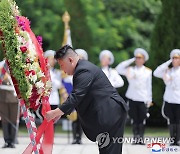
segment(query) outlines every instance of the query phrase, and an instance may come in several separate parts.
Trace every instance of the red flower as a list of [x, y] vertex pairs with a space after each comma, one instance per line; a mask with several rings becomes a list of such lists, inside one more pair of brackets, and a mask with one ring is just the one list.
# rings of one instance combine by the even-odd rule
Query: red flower
[[3, 36], [3, 33], [0, 29], [0, 36]]
[[35, 75], [37, 73], [33, 70], [29, 70], [31, 71], [26, 70], [25, 73], [26, 76], [29, 76], [30, 74]]
[[20, 49], [24, 54], [27, 50], [27, 47], [25, 46], [21, 46]]
[[26, 77], [27, 75], [28, 77], [30, 73], [27, 69], [25, 72]]
[[36, 109], [40, 106], [40, 102], [37, 106], [36, 103], [36, 101], [39, 97], [40, 96], [37, 92], [37, 88], [34, 86], [33, 86], [31, 98], [30, 96], [29, 100], [30, 104], [30, 108], [35, 109], [33, 110], [38, 110]]
[[35, 75], [37, 73], [33, 70], [32, 70], [29, 72], [33, 74], [31, 75]]

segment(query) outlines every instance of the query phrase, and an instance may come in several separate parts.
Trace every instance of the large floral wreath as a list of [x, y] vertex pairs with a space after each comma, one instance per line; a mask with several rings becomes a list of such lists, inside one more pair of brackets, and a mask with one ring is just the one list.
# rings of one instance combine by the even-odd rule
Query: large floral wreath
[[44, 116], [46, 112], [50, 110], [50, 106], [48, 102], [49, 97], [51, 90], [51, 84], [49, 71], [47, 61], [43, 56], [42, 43], [42, 39], [39, 35], [36, 39], [36, 37], [30, 28], [30, 22], [27, 18], [20, 15], [18, 8], [13, 0], [0, 0], [0, 40], [3, 45], [6, 60], [6, 64], [8, 65], [13, 83], [18, 96], [25, 120], [28, 131], [30, 135], [31, 142], [25, 150], [23, 154], [28, 154], [33, 152], [37, 154], [41, 154], [45, 153], [50, 154], [52, 153], [53, 141], [53, 121], [47, 122], [45, 118], [42, 123], [38, 129], [31, 124], [34, 123], [34, 119], [29, 116], [27, 108], [35, 110], [42, 104], [42, 115]]
[[41, 46], [42, 44], [42, 37], [38, 36], [37, 39], [34, 34], [30, 28], [30, 21], [26, 18], [20, 15], [18, 8], [15, 3], [11, 0], [0, 0], [0, 21], [1, 41], [4, 46], [5, 52], [5, 56], [7, 60], [10, 70], [13, 82], [18, 96], [24, 99], [27, 108], [32, 108], [34, 111], [38, 108], [41, 102], [41, 98], [45, 96], [50, 96], [51, 84], [49, 73], [47, 66], [47, 63], [43, 56], [43, 51]]

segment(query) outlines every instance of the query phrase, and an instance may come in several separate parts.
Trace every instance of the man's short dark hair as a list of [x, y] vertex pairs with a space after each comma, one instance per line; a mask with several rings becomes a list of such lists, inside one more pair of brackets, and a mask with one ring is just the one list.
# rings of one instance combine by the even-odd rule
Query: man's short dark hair
[[71, 46], [70, 45], [66, 45], [60, 48], [60, 49], [56, 51], [56, 53], [54, 57], [56, 59], [61, 59], [65, 57], [67, 54], [69, 50], [70, 52], [70, 50], [74, 52], [75, 54], [75, 52]]

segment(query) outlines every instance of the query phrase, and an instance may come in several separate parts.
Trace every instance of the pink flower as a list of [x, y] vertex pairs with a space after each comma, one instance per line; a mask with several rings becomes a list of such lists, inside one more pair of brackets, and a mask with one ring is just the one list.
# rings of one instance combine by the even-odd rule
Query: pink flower
[[27, 50], [27, 47], [25, 46], [21, 46], [20, 49], [24, 54]]
[[37, 36], [37, 40], [42, 47], [42, 39], [43, 41], [42, 37], [43, 36]]
[[30, 63], [30, 59], [28, 57], [26, 60], [26, 63]]
[[21, 29], [21, 30], [25, 31], [25, 21], [21, 21], [23, 20], [18, 16], [16, 16], [16, 20], [18, 24], [18, 25]]

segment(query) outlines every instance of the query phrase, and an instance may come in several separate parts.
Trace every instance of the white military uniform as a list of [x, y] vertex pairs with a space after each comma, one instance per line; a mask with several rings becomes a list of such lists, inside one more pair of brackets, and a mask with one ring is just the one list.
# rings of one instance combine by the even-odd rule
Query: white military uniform
[[138, 101], [143, 102], [149, 104], [152, 102], [152, 70], [144, 66], [140, 67], [134, 66], [128, 66], [131, 64], [135, 61], [135, 58], [134, 58], [127, 60], [119, 64], [116, 68], [119, 74], [126, 76], [127, 79], [129, 83], [128, 89], [126, 93], [126, 97], [134, 101]]
[[[105, 74], [109, 80], [113, 87], [118, 88], [123, 86], [124, 85], [124, 81], [123, 80], [116, 70], [108, 66], [104, 67], [102, 67], [102, 70]], [[102, 60], [103, 56], [108, 56], [110, 59], [110, 64], [111, 66], [114, 62], [114, 57], [111, 51], [107, 50], [103, 50], [103, 52], [102, 50], [99, 57], [100, 61]]]
[[123, 80], [116, 70], [112, 68], [106, 67], [102, 67], [102, 70], [105, 74], [109, 80], [113, 87], [118, 88], [123, 86], [124, 85], [124, 81]]
[[171, 59], [157, 67], [153, 74], [154, 74], [155, 77], [162, 78], [166, 86], [164, 96], [163, 95], [164, 102], [162, 108], [162, 113], [163, 117], [167, 119], [169, 127], [170, 135], [171, 138], [174, 138], [174, 143], [170, 144], [172, 145], [176, 145], [180, 146], [180, 66], [169, 68], [169, 66], [172, 62], [173, 57], [177, 56], [177, 58], [180, 58], [180, 49], [175, 49], [171, 51], [170, 56]]
[[176, 104], [180, 104], [180, 66], [176, 68], [172, 67], [172, 68], [167, 67], [171, 64], [172, 60], [168, 60], [168, 61], [157, 67], [157, 68], [154, 72], [153, 74], [155, 77], [162, 78], [166, 86], [165, 92], [164, 94], [164, 98], [163, 96], [165, 102]]
[[80, 58], [81, 59], [88, 60], [88, 56], [87, 52], [83, 49], [76, 49], [75, 51], [78, 55]]
[[[50, 95], [49, 100], [50, 105], [54, 105], [58, 106], [60, 104], [59, 91], [57, 91], [61, 88], [62, 84], [61, 74], [60, 70], [59, 70], [52, 68], [50, 69], [50, 73], [52, 84], [52, 90]], [[55, 51], [51, 50], [47, 50], [44, 54], [44, 55], [46, 58], [52, 56], [50, 57], [54, 57], [55, 53]]]
[[58, 91], [61, 87], [62, 86], [61, 79], [61, 75], [60, 70], [55, 69], [51, 68], [50, 70], [50, 74], [52, 83], [52, 89], [49, 100], [51, 106], [52, 105], [59, 105], [60, 103], [59, 95], [59, 91]]
[[[143, 65], [139, 67], [140, 66], [129, 66], [135, 61], [135, 57], [131, 59], [127, 60], [120, 63], [116, 68], [117, 72], [122, 75], [126, 76], [127, 80], [128, 80], [129, 84], [126, 94], [127, 99], [128, 97], [129, 107], [129, 115], [132, 120], [133, 126], [134, 144], [143, 144], [145, 143], [139, 141], [139, 138], [143, 138], [144, 134], [145, 126], [144, 128], [145, 120], [147, 117], [147, 108], [145, 104], [149, 107], [152, 101], [152, 71], [148, 68]], [[145, 59], [145, 61], [147, 61], [149, 57], [147, 53], [144, 49], [138, 48], [134, 51], [134, 56], [138, 55], [139, 54], [143, 55]]]

